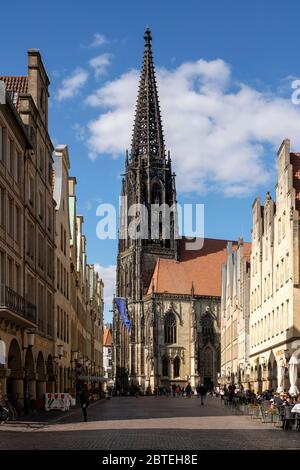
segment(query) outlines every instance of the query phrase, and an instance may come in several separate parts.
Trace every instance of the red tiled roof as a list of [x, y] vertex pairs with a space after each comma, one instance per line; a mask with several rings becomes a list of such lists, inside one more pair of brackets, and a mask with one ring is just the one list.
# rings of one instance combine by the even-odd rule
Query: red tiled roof
[[15, 106], [18, 108], [19, 99], [19, 95], [24, 93], [24, 94], [28, 93], [28, 77], [26, 76], [0, 76], [0, 80], [4, 82], [7, 90], [11, 92], [12, 92], [12, 100]]
[[110, 347], [112, 346], [112, 337], [111, 330], [107, 328], [104, 328], [103, 333], [103, 346]]
[[[227, 261], [227, 240], [222, 240], [205, 238], [203, 247], [195, 250], [187, 250], [185, 246], [185, 239], [183, 238], [180, 243], [180, 261], [158, 258], [153, 275], [149, 286], [148, 293], [151, 293], [154, 286], [154, 292], [159, 293], [185, 294], [190, 295], [193, 284], [195, 295], [212, 296], [221, 296], [221, 265]], [[251, 247], [251, 243], [244, 243], [244, 253], [249, 253]], [[237, 249], [237, 242], [233, 242], [233, 249]]]

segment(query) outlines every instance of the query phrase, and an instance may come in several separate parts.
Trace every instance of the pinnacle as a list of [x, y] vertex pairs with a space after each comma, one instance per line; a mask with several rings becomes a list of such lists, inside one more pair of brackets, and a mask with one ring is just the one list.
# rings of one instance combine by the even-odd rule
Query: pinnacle
[[[138, 89], [138, 95], [136, 105], [134, 120], [134, 125], [131, 154], [136, 158], [144, 156], [150, 161], [153, 157], [163, 159], [165, 154], [159, 102], [151, 46], [151, 30], [147, 28], [144, 35], [145, 43], [145, 47], [143, 61]], [[146, 124], [141, 125], [142, 122]]]

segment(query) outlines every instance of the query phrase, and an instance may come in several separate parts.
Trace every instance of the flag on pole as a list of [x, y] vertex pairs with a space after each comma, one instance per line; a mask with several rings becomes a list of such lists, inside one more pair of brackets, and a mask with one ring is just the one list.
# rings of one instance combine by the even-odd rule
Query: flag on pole
[[129, 318], [128, 317], [126, 300], [125, 298], [117, 297], [114, 299], [118, 312], [119, 316], [121, 319], [124, 325], [127, 329], [129, 332], [131, 328], [131, 322]]

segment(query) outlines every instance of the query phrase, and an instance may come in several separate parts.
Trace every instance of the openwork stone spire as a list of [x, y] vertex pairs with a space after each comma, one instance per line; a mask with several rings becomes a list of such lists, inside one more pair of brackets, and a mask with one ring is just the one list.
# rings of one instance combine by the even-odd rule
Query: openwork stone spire
[[132, 142], [131, 158], [143, 157], [149, 159], [165, 159], [165, 151], [158, 96], [153, 60], [151, 44], [151, 33], [149, 29], [146, 29], [144, 38], [145, 44], [144, 55], [138, 94]]

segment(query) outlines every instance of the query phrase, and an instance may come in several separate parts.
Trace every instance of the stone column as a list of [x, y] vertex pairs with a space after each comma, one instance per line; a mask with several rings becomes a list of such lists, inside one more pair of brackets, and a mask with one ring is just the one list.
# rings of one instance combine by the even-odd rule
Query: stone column
[[36, 400], [36, 380], [29, 380], [28, 386], [29, 390], [29, 399], [32, 400]]
[[22, 408], [24, 404], [24, 384], [23, 379], [13, 379], [12, 382], [12, 392], [13, 396], [17, 397], [18, 403]]
[[[194, 387], [196, 386], [197, 379], [197, 375], [195, 373], [195, 345], [193, 341], [191, 344], [190, 367], [189, 374], [191, 378], [191, 386]], [[182, 363], [182, 360], [181, 361]]]
[[46, 384], [46, 392], [53, 393], [55, 392], [55, 382], [53, 381], [47, 381]]
[[46, 392], [46, 381], [38, 381], [36, 385], [36, 396], [39, 400], [43, 398]]
[[170, 381], [174, 379], [174, 360], [171, 356], [169, 359], [169, 375]]
[[5, 396], [7, 393], [7, 387], [6, 378], [1, 378], [0, 381], [0, 395]]

